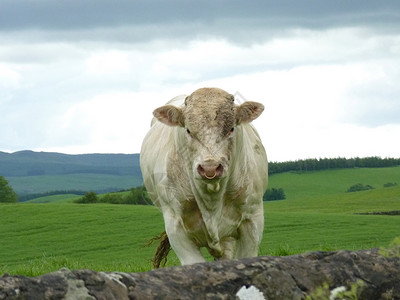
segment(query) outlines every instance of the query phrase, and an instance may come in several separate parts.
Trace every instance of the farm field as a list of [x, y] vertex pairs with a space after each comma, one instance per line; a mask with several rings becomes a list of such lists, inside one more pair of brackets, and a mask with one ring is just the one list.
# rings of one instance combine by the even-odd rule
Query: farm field
[[312, 198], [290, 202], [282, 201], [269, 202], [264, 205], [266, 215], [265, 220], [264, 239], [261, 246], [261, 254], [270, 255], [287, 255], [316, 250], [328, 251], [341, 249], [352, 250], [364, 249], [388, 245], [396, 236], [400, 236], [400, 215], [395, 216], [385, 215], [362, 215], [358, 213], [400, 210], [400, 187], [392, 187], [383, 189], [358, 192]]
[[[32, 203], [4, 204], [0, 205], [0, 274], [5, 273], [34, 276], [67, 267], [71, 269], [88, 268], [100, 271], [113, 271], [132, 272], [151, 270], [150, 260], [157, 246], [144, 247], [148, 240], [163, 231], [163, 221], [161, 213], [154, 206], [98, 204], [74, 204], [64, 195], [63, 199], [46, 199], [52, 202], [42, 204]], [[359, 215], [358, 213], [400, 210], [400, 167], [390, 168], [352, 169], [321, 171], [306, 173], [287, 173], [277, 174], [270, 177], [270, 187], [283, 188], [287, 196], [286, 200], [265, 202], [265, 223], [264, 236], [260, 249], [260, 255], [287, 255], [320, 250], [326, 251], [342, 249], [355, 250], [382, 246], [386, 247], [395, 237], [400, 236], [400, 216], [376, 215]], [[351, 193], [345, 192], [350, 186], [359, 183], [372, 185], [376, 189]], [[176, 256], [171, 252], [167, 265], [179, 265]], [[396, 186], [383, 188], [383, 183], [398, 182]]]
[[0, 273], [35, 275], [56, 270], [64, 266], [74, 269], [79, 268], [88, 268], [100, 270], [127, 270], [135, 271], [148, 270], [152, 267], [150, 261], [154, 248], [143, 248], [149, 239], [160, 233], [163, 229], [163, 222], [161, 214], [155, 207], [149, 206], [98, 204], [89, 205], [66, 203], [55, 204], [51, 203], [39, 204], [23, 203], [25, 204], [8, 204], [0, 205], [0, 234], [2, 242], [0, 246]]

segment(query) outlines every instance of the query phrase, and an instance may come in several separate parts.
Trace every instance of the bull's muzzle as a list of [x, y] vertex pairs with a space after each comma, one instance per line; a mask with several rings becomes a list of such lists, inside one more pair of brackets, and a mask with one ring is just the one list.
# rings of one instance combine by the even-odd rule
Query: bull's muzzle
[[224, 169], [222, 165], [218, 163], [214, 162], [211, 163], [207, 162], [209, 163], [200, 164], [198, 165], [197, 170], [199, 174], [203, 179], [207, 179], [209, 180], [221, 177], [223, 173], [223, 169]]

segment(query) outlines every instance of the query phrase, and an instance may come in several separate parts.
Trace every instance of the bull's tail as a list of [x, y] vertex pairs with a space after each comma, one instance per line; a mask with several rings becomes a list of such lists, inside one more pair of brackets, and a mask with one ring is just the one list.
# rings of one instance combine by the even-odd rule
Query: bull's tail
[[164, 231], [158, 236], [152, 238], [147, 245], [147, 246], [151, 245], [154, 241], [159, 240], [159, 244], [153, 259], [152, 260], [153, 266], [156, 270], [156, 268], [160, 268], [160, 264], [163, 268], [166, 265], [167, 261], [167, 257], [171, 249], [171, 247], [166, 231]]

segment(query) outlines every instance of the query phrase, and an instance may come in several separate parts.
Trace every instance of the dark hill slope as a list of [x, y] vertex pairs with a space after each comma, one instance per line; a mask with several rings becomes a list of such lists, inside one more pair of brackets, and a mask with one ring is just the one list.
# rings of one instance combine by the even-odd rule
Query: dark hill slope
[[55, 175], [78, 174], [87, 173], [96, 174], [123, 175], [128, 175], [141, 176], [139, 164], [139, 154], [89, 154], [71, 155], [58, 153], [25, 151], [18, 151], [20, 152], [10, 153], [0, 152], [0, 175], [7, 177], [15, 177], [45, 175]]

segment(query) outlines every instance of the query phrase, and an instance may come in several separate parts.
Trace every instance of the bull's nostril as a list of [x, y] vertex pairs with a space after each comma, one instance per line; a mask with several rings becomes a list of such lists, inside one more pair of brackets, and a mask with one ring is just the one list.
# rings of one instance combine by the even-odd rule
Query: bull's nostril
[[218, 166], [214, 165], [210, 165], [204, 164], [206, 165], [198, 165], [197, 171], [202, 178], [209, 179], [213, 179], [217, 177], [217, 178], [222, 176], [223, 171], [223, 167], [220, 163]]
[[221, 176], [223, 172], [223, 166], [220, 164], [219, 164], [216, 170], [217, 176]]
[[205, 172], [204, 168], [200, 165], [199, 164], [197, 170], [199, 174], [203, 177], [204, 177]]

